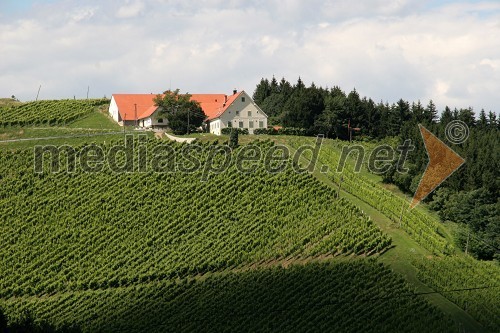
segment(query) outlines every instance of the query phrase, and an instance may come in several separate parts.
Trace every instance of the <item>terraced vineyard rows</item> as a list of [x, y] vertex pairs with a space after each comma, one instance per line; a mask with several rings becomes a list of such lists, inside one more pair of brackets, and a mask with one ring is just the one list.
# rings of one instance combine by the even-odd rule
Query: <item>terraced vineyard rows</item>
[[[326, 254], [371, 254], [383, 251], [390, 245], [390, 240], [358, 209], [346, 201], [334, 199], [328, 187], [309, 175], [294, 173], [289, 160], [283, 172], [271, 174], [261, 164], [254, 172], [246, 173], [237, 172], [234, 158], [227, 172], [211, 174], [206, 182], [200, 181], [203, 172], [156, 172], [113, 173], [106, 169], [99, 173], [69, 172], [33, 174], [33, 151], [27, 150], [18, 152], [0, 151], [0, 240], [3, 245], [0, 249], [0, 296], [6, 298], [14, 296], [41, 295], [70, 291], [123, 287], [227, 269], [270, 259]], [[202, 162], [207, 160], [212, 145], [206, 143], [190, 153]], [[145, 144], [150, 152], [161, 144], [151, 139]], [[178, 156], [186, 145], [169, 144]], [[272, 143], [257, 143], [265, 153]], [[67, 155], [61, 153], [61, 161]], [[76, 147], [77, 152], [84, 147]]]
[[96, 106], [99, 106], [110, 102], [106, 99], [91, 99], [89, 100], [47, 100], [24, 103], [20, 105], [6, 106], [0, 107], [0, 127], [17, 126], [46, 126], [65, 125], [92, 112]]
[[[422, 246], [435, 254], [450, 254], [454, 252], [453, 246], [443, 237], [439, 236], [440, 228], [439, 223], [429, 216], [417, 209], [409, 210], [407, 208], [409, 204], [404, 198], [399, 197], [358, 173], [354, 172], [352, 168], [346, 164], [341, 173], [336, 171], [339, 163], [341, 150], [340, 142], [329, 140], [325, 140], [322, 145], [318, 159], [318, 165], [327, 165], [329, 168], [327, 175], [334, 182], [338, 184], [342, 181], [341, 187], [345, 190], [364, 201], [381, 212], [388, 217], [395, 223], [400, 223], [403, 230], [405, 231]], [[295, 149], [303, 145], [313, 145], [314, 139], [302, 137], [303, 138], [290, 138], [289, 142]]]
[[[470, 257], [461, 257], [453, 256], [450, 257], [414, 260], [413, 264], [416, 266], [419, 271], [418, 276], [420, 280], [436, 289], [444, 295], [469, 313], [492, 332], [500, 332], [500, 267], [495, 263], [478, 261]], [[449, 291], [452, 290], [459, 290], [465, 288], [472, 290], [466, 291]]]
[[211, 275], [202, 280], [161, 281], [132, 287], [61, 294], [39, 299], [11, 299], [0, 303], [7, 309], [7, 314], [14, 318], [28, 311], [38, 318], [59, 326], [73, 322], [85, 332], [197, 332], [259, 332], [263, 331], [282, 332], [432, 332], [456, 332], [453, 322], [436, 309], [428, 305], [420, 296], [416, 296], [404, 280], [382, 265], [372, 261], [356, 260], [343, 262], [317, 263], [293, 266], [286, 269], [279, 267], [233, 273]]
[[[374, 182], [359, 174], [353, 172], [351, 167], [346, 166], [341, 174], [336, 172], [340, 157], [341, 147], [344, 143], [328, 140], [322, 145], [318, 161], [319, 165], [329, 165], [328, 177], [338, 185], [342, 176], [342, 188], [379, 210], [397, 224], [401, 220], [401, 227], [414, 239], [425, 248], [437, 255], [430, 258], [414, 259], [412, 263], [418, 272], [418, 278], [423, 282], [437, 291], [464, 310], [493, 332], [500, 331], [500, 300], [499, 296], [500, 288], [500, 267], [495, 263], [482, 262], [459, 253], [455, 254], [453, 246], [440, 236], [440, 227], [439, 222], [418, 209], [404, 210], [401, 216], [401, 206], [410, 204], [401, 198], [384, 189]], [[312, 144], [314, 139], [304, 138], [291, 138], [290, 141], [294, 147], [305, 144]], [[472, 289], [460, 291], [450, 291], [450, 290]], [[308, 159], [312, 157], [309, 151]], [[479, 288], [488, 287], [485, 289], [475, 289]]]

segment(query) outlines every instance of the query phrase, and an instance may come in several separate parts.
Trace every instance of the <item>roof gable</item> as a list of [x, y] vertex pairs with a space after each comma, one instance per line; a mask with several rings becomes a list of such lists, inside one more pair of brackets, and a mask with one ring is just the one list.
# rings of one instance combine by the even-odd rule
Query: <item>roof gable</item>
[[[154, 99], [157, 96], [153, 94], [113, 94], [112, 96], [116, 103], [122, 120], [133, 120], [146, 118], [150, 116], [159, 107], [155, 106]], [[136, 106], [137, 108], [137, 115], [136, 112]]]

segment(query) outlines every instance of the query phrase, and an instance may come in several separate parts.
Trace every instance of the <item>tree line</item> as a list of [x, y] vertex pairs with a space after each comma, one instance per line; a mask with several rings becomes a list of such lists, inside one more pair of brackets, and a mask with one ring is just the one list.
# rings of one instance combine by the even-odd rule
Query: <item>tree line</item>
[[[303, 128], [310, 135], [323, 134], [327, 137], [349, 140], [351, 136], [355, 140], [381, 140], [397, 137], [400, 143], [410, 139], [416, 147], [408, 156], [407, 165], [409, 172], [404, 174], [397, 173], [395, 165], [384, 176], [384, 181], [396, 184], [404, 193], [413, 194], [428, 163], [428, 158], [417, 124], [421, 124], [435, 134], [465, 159], [466, 163], [425, 200], [431, 208], [437, 211], [443, 221], [457, 222], [456, 242], [463, 249], [480, 259], [500, 259], [500, 174], [500, 138], [499, 134], [500, 120], [495, 112], [482, 110], [477, 117], [472, 107], [453, 109], [447, 106], [440, 113], [432, 100], [424, 105], [419, 101], [411, 102], [401, 99], [391, 104], [381, 101], [377, 103], [368, 97], [361, 97], [355, 89], [347, 93], [337, 86], [330, 88], [317, 87], [313, 82], [308, 88], [299, 76], [295, 85], [283, 78], [279, 81], [273, 76], [271, 79], [263, 78], [257, 85], [253, 95], [254, 100], [269, 117], [269, 123], [289, 127]], [[458, 144], [449, 141], [446, 136], [446, 127], [452, 120], [459, 120], [466, 124], [469, 130], [469, 136], [465, 141]]]

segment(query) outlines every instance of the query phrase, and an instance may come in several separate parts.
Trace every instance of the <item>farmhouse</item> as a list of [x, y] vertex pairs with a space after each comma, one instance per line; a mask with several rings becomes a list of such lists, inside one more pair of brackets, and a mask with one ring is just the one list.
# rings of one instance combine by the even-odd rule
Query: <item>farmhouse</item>
[[[218, 94], [192, 94], [190, 99], [198, 102], [203, 110], [207, 117], [205, 121], [211, 133], [221, 135], [222, 128], [235, 128], [248, 129], [249, 133], [253, 134], [254, 129], [261, 128], [267, 128], [267, 116], [245, 91], [239, 91], [234, 90], [232, 95]], [[113, 119], [121, 125], [141, 127], [144, 128], [165, 127], [168, 125], [166, 119], [162, 118], [160, 108], [154, 104], [155, 94], [113, 94], [112, 97], [109, 112]]]

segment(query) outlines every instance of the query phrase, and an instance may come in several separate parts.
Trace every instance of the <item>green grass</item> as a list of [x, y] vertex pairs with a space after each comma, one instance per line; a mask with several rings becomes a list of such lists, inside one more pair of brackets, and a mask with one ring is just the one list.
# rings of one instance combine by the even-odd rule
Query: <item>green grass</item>
[[106, 114], [101, 111], [96, 111], [80, 119], [75, 121], [68, 125], [69, 128], [86, 128], [90, 129], [111, 130], [119, 130], [123, 128], [117, 123], [106, 113]]
[[[53, 145], [57, 146], [66, 145], [77, 146], [86, 143], [104, 143], [119, 140], [124, 137], [124, 133], [120, 131], [112, 130], [108, 131], [96, 130], [91, 130], [64, 128], [50, 127], [35, 129], [36, 128], [8, 129], [0, 129], [0, 150], [15, 150], [32, 148], [38, 145]], [[127, 131], [125, 134], [129, 135], [131, 134], [135, 136], [139, 134], [147, 135], [148, 137], [152, 137], [154, 133], [148, 132]], [[19, 140], [20, 139], [23, 141], [5, 141], [8, 140]]]
[[3, 106], [17, 106], [22, 104], [23, 103], [16, 100], [14, 100], [11, 98], [0, 98], [0, 107]]

